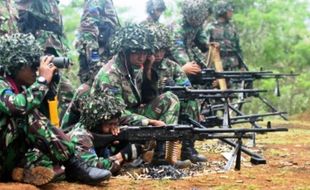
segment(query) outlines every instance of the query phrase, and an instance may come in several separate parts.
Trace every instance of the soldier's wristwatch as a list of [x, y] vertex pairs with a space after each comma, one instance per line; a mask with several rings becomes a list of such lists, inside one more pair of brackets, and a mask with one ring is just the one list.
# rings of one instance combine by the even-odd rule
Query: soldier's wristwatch
[[41, 84], [47, 84], [47, 80], [42, 76], [40, 76], [37, 78], [37, 82]]

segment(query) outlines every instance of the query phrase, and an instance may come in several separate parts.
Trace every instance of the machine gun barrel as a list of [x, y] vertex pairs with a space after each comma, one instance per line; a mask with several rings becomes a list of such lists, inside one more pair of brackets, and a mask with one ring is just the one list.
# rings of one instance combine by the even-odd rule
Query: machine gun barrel
[[294, 77], [299, 75], [300, 74], [292, 73], [280, 73], [276, 74], [271, 71], [227, 71], [217, 72], [213, 69], [208, 68], [204, 68], [200, 74], [196, 75], [189, 76], [190, 79], [193, 84], [202, 84], [209, 83], [217, 79], [228, 79], [232, 81], [232, 82], [249, 81], [253, 81], [259, 79], [276, 79], [288, 77]]
[[165, 88], [164, 86], [164, 91], [170, 91], [177, 95], [179, 99], [194, 99], [199, 98], [197, 99], [214, 98], [225, 98], [232, 97], [237, 93], [243, 93], [252, 94], [250, 93], [256, 94], [262, 92], [267, 92], [267, 90], [249, 89], [235, 89], [219, 90], [213, 89], [209, 90], [201, 89], [191, 89], [187, 87], [179, 86], [166, 86]]

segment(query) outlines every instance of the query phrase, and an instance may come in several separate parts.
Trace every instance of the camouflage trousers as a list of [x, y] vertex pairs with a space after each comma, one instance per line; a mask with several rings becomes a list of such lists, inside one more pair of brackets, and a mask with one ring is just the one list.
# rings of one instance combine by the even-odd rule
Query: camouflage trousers
[[76, 144], [77, 153], [79, 157], [80, 157], [85, 161], [91, 166], [106, 169], [110, 169], [111, 165], [112, 164], [110, 160], [102, 157], [98, 157], [95, 151], [94, 145], [92, 140], [93, 138], [90, 132], [84, 128], [76, 127], [68, 133], [68, 136], [70, 136], [72, 140], [72, 142]]
[[[1, 146], [0, 152], [1, 170], [1, 178], [8, 179], [11, 175], [11, 171], [17, 166], [23, 165], [24, 166], [30, 167], [35, 164], [36, 165], [42, 164], [44, 166], [51, 166], [51, 163], [63, 162], [69, 159], [74, 153], [75, 145], [70, 140], [68, 136], [64, 134], [61, 130], [51, 125], [46, 117], [44, 117], [39, 111], [35, 110], [28, 116], [28, 123], [19, 123], [18, 127], [13, 129], [9, 127], [6, 129], [1, 129], [1, 134], [0, 138]], [[29, 149], [33, 149], [33, 148], [37, 150], [33, 153], [30, 153]], [[9, 130], [14, 131], [14, 133], [9, 133]], [[9, 136], [6, 134], [14, 134]]]
[[127, 162], [131, 161], [141, 154], [141, 150], [142, 146], [138, 144], [131, 144], [127, 142], [121, 142], [116, 145], [111, 144], [106, 147], [99, 149], [95, 150], [93, 142], [93, 138], [90, 132], [84, 128], [80, 127], [76, 127], [67, 134], [72, 138], [72, 142], [76, 144], [77, 152], [75, 153], [85, 161], [91, 166], [106, 169], [111, 169], [114, 161], [109, 158], [119, 152], [123, 156], [125, 161]]
[[143, 115], [149, 118], [163, 121], [167, 124], [177, 124], [178, 122], [179, 113], [180, 109], [180, 103], [177, 96], [170, 92], [165, 92], [150, 102], [150, 103], [138, 108], [138, 109], [134, 111], [139, 114]]

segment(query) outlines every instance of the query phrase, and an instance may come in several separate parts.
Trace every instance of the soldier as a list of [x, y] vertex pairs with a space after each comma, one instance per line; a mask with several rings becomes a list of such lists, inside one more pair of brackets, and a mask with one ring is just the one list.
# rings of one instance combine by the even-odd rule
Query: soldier
[[184, 0], [182, 7], [183, 20], [181, 25], [179, 25], [175, 31], [174, 47], [172, 49], [172, 56], [175, 61], [181, 65], [184, 72], [188, 75], [193, 74], [193, 75], [197, 74], [201, 72], [201, 66], [200, 60], [203, 59], [201, 50], [198, 48], [206, 48], [208, 43], [206, 40], [206, 36], [203, 30], [203, 25], [209, 15], [210, 10], [210, 6], [208, 0]]
[[[144, 126], [150, 125], [157, 126], [163, 126], [167, 124], [177, 124], [180, 105], [177, 97], [170, 92], [159, 95], [156, 94], [156, 77], [151, 68], [154, 61], [154, 56], [150, 54], [154, 48], [153, 47], [154, 39], [144, 27], [137, 25], [128, 25], [117, 32], [111, 41], [111, 48], [115, 53], [117, 55], [101, 68], [96, 77], [91, 90], [91, 94], [100, 93], [103, 91], [107, 91], [111, 93], [116, 97], [118, 101], [125, 103], [127, 106], [121, 118], [121, 124], [137, 125]], [[154, 156], [158, 159], [164, 159], [163, 143], [159, 143], [155, 151]], [[181, 167], [189, 164], [187, 163], [179, 161], [175, 164]], [[96, 89], [101, 89], [98, 93]]]
[[84, 5], [83, 16], [82, 14], [80, 25], [78, 32], [76, 47], [78, 51], [79, 55], [79, 62], [80, 64], [79, 75], [81, 83], [85, 83], [86, 82], [90, 83], [89, 79], [96, 74], [101, 67], [101, 63], [100, 60], [104, 62], [110, 60], [110, 53], [107, 45], [110, 38], [112, 34], [114, 34], [115, 29], [120, 26], [118, 19], [112, 0], [87, 0]]
[[0, 2], [0, 35], [3, 35], [7, 33], [12, 34], [10, 33], [15, 33], [17, 32], [17, 28], [16, 24], [17, 12], [15, 8], [14, 10], [14, 5], [11, 1], [5, 0], [1, 1]]
[[[15, 0], [17, 6], [19, 19], [18, 20], [18, 28], [21, 33], [29, 33], [33, 34], [43, 48], [45, 54], [49, 55], [60, 56], [67, 56], [68, 50], [68, 46], [67, 41], [64, 34], [63, 27], [62, 17], [59, 8], [58, 9], [59, 0]], [[56, 75], [55, 74], [53, 80], [58, 80], [59, 82], [58, 86], [53, 87], [57, 89], [57, 94], [59, 101], [59, 105], [64, 113], [73, 96], [74, 91], [72, 85], [66, 76], [62, 75], [61, 77]], [[50, 95], [50, 99], [54, 99], [54, 95]]]
[[[156, 38], [156, 42], [155, 47], [156, 47], [155, 54], [155, 61], [153, 65], [153, 69], [157, 74], [159, 78], [158, 82], [158, 86], [159, 90], [163, 89], [167, 85], [191, 86], [190, 82], [180, 65], [166, 57], [166, 54], [168, 54], [171, 47], [172, 42], [171, 37], [169, 34], [169, 30], [164, 26], [159, 24], [148, 24], [147, 27], [150, 30], [155, 34]], [[198, 154], [198, 153], [194, 147], [194, 141], [183, 141], [182, 143], [181, 156], [181, 160], [189, 160], [194, 163], [201, 162], [205, 162], [206, 158], [202, 155]], [[189, 115], [193, 119], [200, 121], [200, 116], [199, 105], [197, 101], [193, 100], [186, 101], [181, 101], [181, 109], [180, 113], [185, 113]]]
[[[129, 144], [126, 142], [119, 142], [116, 144], [112, 144], [105, 147], [101, 147], [95, 151], [91, 132], [102, 134], [109, 133], [116, 136], [121, 131], [118, 127], [119, 123], [119, 118], [124, 110], [126, 105], [118, 101], [112, 96], [103, 92], [92, 96], [81, 96], [81, 102], [82, 102], [79, 122], [74, 127], [68, 134], [78, 145], [80, 149], [80, 157], [86, 161], [92, 166], [107, 169], [109, 169], [114, 175], [120, 170], [121, 166], [124, 162], [128, 162], [136, 158], [140, 155], [142, 150], [141, 145]], [[99, 155], [97, 157], [96, 151]]]
[[143, 23], [149, 23], [147, 22], [154, 23], [158, 23], [159, 19], [162, 14], [166, 9], [166, 6], [164, 1], [162, 0], [148, 0], [146, 5], [146, 9], [148, 16], [145, 22]]
[[[18, 166], [19, 162], [24, 159], [26, 151], [29, 149], [35, 148], [39, 150], [49, 158], [52, 162], [63, 164], [66, 168], [66, 176], [68, 180], [77, 180], [86, 183], [96, 183], [110, 178], [110, 172], [108, 171], [89, 166], [83, 161], [75, 156], [75, 147], [68, 137], [60, 130], [51, 125], [48, 119], [41, 113], [40, 108], [42, 102], [45, 97], [51, 83], [53, 75], [57, 68], [51, 63], [52, 57], [44, 57], [39, 64], [40, 57], [43, 53], [40, 47], [31, 34], [21, 34], [17, 33], [9, 36], [7, 35], [0, 37], [0, 63], [1, 67], [0, 84], [0, 119], [0, 173], [1, 180], [9, 180], [11, 175], [13, 179], [21, 182], [30, 183], [36, 185], [42, 185], [47, 183], [52, 180], [54, 174], [51, 169], [39, 166], [30, 168], [17, 168], [12, 171], [14, 167]], [[35, 72], [38, 72], [38, 77]]]
[[220, 55], [222, 62], [224, 70], [238, 70], [244, 66], [241, 64], [240, 59], [242, 59], [242, 51], [239, 42], [239, 36], [237, 32], [235, 27], [231, 21], [233, 14], [233, 8], [231, 4], [225, 1], [219, 1], [214, 8], [214, 12], [216, 20], [208, 24], [206, 29], [207, 39], [208, 42], [215, 42], [219, 43], [220, 47]]

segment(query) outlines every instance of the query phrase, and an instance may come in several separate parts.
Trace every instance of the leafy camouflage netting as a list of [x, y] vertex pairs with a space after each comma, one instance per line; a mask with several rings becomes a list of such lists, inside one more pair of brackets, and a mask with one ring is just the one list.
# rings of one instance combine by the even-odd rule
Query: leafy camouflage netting
[[147, 9], [147, 13], [152, 14], [154, 10], [160, 10], [158, 11], [164, 12], [166, 10], [166, 6], [164, 1], [162, 0], [148, 0], [147, 3], [146, 7]]
[[182, 12], [185, 19], [188, 23], [194, 26], [198, 26], [202, 25], [209, 15], [210, 13], [210, 4], [208, 0], [184, 0], [182, 7]]
[[130, 50], [131, 51], [140, 50], [149, 51], [153, 52], [154, 50], [155, 37], [144, 27], [142, 25], [132, 24], [128, 24], [127, 26], [123, 27], [116, 31], [115, 35], [112, 38], [110, 42], [110, 47], [112, 54], [116, 54], [121, 51], [126, 51]]
[[25, 34], [18, 33], [10, 35], [5, 35], [0, 37], [0, 60], [1, 70], [7, 74], [13, 74], [19, 69], [24, 66], [33, 66], [34, 63], [38, 63], [39, 58], [43, 53], [42, 49], [41, 48], [35, 39], [33, 35], [29, 34]]
[[233, 8], [231, 4], [231, 3], [224, 1], [220, 1], [215, 5], [214, 9], [214, 13], [216, 17], [224, 16], [227, 12], [229, 10], [233, 10]]
[[98, 124], [104, 120], [109, 120], [113, 118], [117, 117], [121, 115], [121, 112], [123, 112], [126, 106], [126, 105], [117, 100], [116, 98], [109, 94], [103, 92], [95, 95], [85, 96], [82, 97], [82, 101], [80, 102], [83, 102], [82, 107], [81, 117], [80, 121], [83, 125], [87, 126], [88, 129], [92, 129], [98, 125]]
[[156, 43], [154, 44], [156, 49], [156, 50], [170, 48], [172, 45], [172, 39], [169, 33], [169, 32], [168, 28], [161, 24], [157, 23], [148, 23], [144, 25], [151, 33], [155, 35]]

